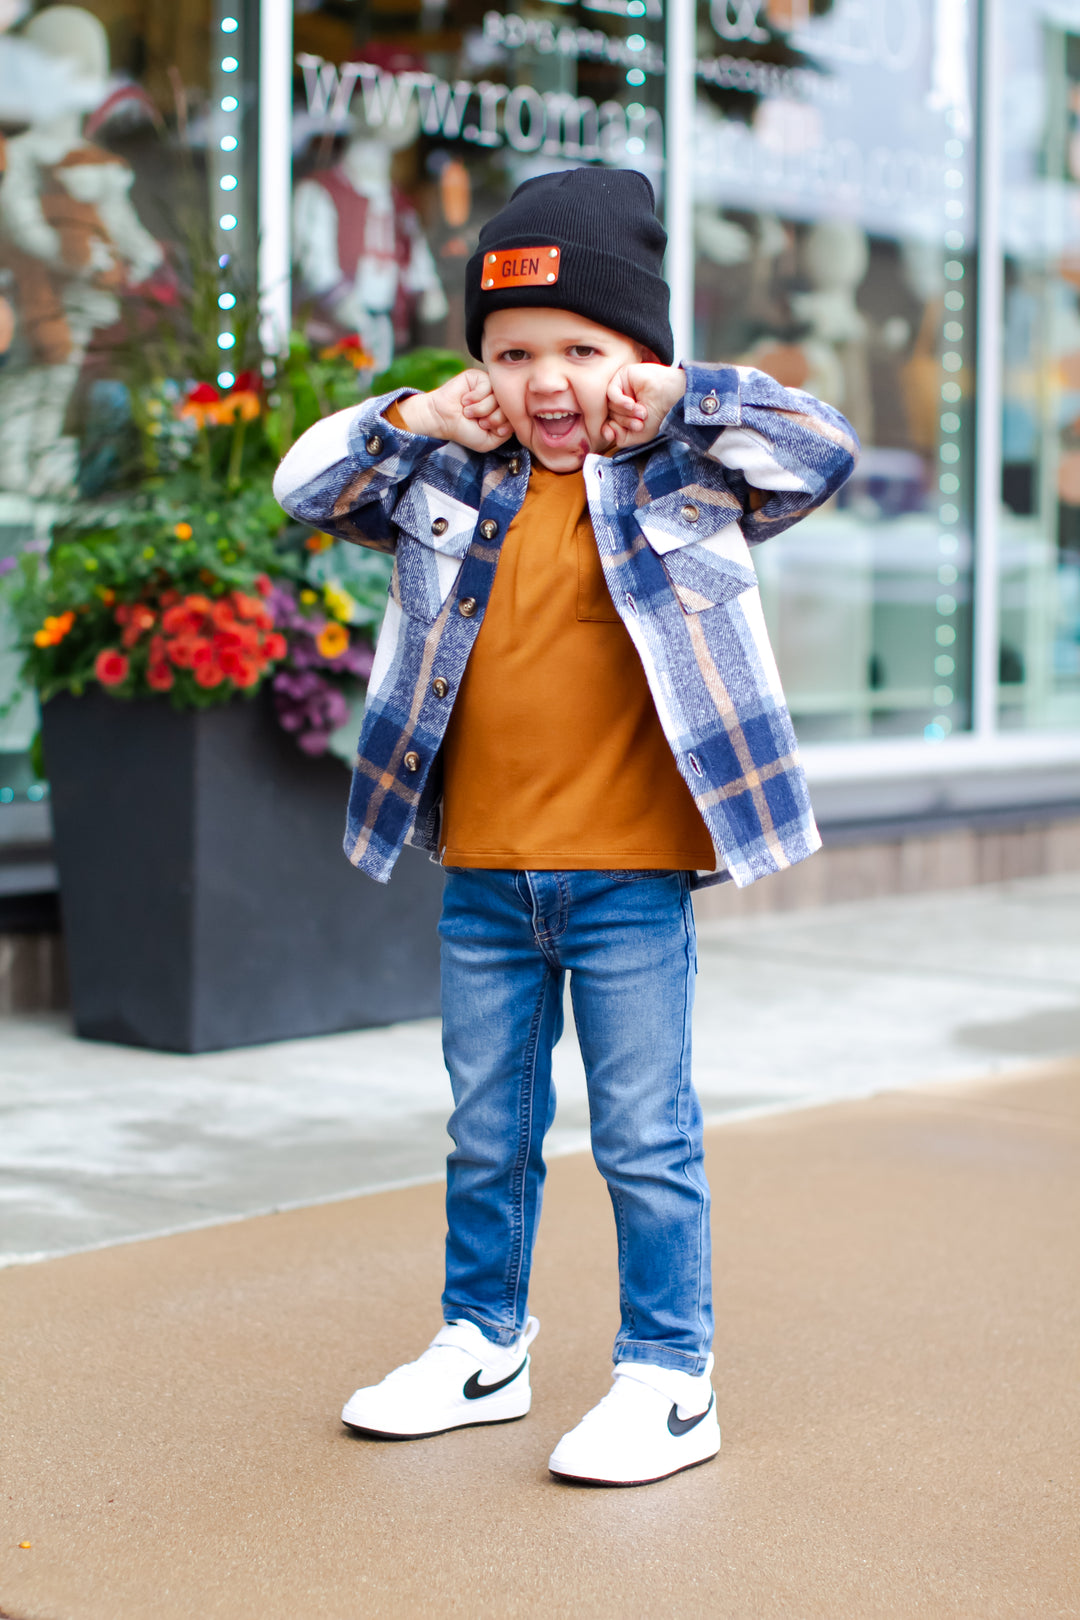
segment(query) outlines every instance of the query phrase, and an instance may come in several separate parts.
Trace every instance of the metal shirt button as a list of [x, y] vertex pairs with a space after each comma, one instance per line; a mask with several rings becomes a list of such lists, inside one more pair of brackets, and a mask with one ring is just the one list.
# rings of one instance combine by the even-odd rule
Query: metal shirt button
[[719, 400], [714, 394], [710, 394], [702, 399], [700, 408], [703, 413], [709, 415], [714, 414], [719, 408]]
[[490, 541], [495, 538], [498, 532], [498, 525], [493, 519], [486, 519], [480, 526], [480, 533], [483, 538]]
[[508, 469], [511, 475], [516, 477], [520, 474], [521, 468], [521, 461], [519, 457], [515, 456], [510, 459], [508, 465]]
[[443, 535], [448, 529], [449, 525], [448, 520], [444, 517], [439, 517], [434, 519], [431, 525], [431, 530], [434, 535], [439, 536]]
[[699, 508], [692, 503], [687, 503], [682, 506], [681, 511], [681, 515], [684, 520], [689, 523], [693, 523], [697, 521], [699, 516]]
[[459, 611], [460, 615], [467, 618], [471, 618], [476, 614], [477, 608], [477, 603], [475, 599], [470, 597], [465, 597], [459, 603]]
[[441, 699], [445, 698], [449, 690], [449, 684], [447, 680], [441, 676], [435, 678], [432, 683], [432, 690], [436, 698]]
[[421, 763], [419, 754], [414, 751], [409, 751], [404, 755], [403, 762], [405, 769], [410, 772], [415, 773], [419, 768]]
[[369, 454], [374, 456], [379, 454], [382, 448], [382, 440], [378, 435], [372, 434], [366, 441], [366, 449]]

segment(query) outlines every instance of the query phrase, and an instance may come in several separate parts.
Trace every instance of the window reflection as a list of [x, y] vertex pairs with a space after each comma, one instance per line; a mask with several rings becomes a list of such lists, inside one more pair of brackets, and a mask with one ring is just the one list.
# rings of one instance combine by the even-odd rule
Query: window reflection
[[1004, 27], [1009, 71], [1003, 117], [1005, 178], [1002, 213], [1005, 260], [1002, 447], [1000, 703], [1001, 724], [1013, 727], [1075, 726], [1080, 720], [1080, 8], [1073, 29], [1061, 26], [1067, 9], [1025, 0], [1007, 10]]
[[392, 6], [349, 7], [298, 2], [295, 19], [294, 189], [293, 226], [296, 316], [312, 342], [333, 341], [359, 333], [378, 368], [417, 344], [433, 343], [464, 351], [463, 276], [482, 224], [503, 204], [516, 185], [533, 175], [592, 162], [639, 168], [663, 195], [663, 17], [659, 0], [599, 0], [535, 7], [428, 3], [407, 20]]
[[855, 477], [832, 508], [760, 550], [755, 557], [785, 686], [804, 741], [914, 734], [936, 741], [969, 723], [972, 441], [972, 363], [974, 336], [972, 94], [973, 48], [966, 0], [771, 0], [714, 0], [700, 11], [696, 168], [696, 347], [701, 354], [755, 365], [838, 406], [858, 430], [864, 451]]

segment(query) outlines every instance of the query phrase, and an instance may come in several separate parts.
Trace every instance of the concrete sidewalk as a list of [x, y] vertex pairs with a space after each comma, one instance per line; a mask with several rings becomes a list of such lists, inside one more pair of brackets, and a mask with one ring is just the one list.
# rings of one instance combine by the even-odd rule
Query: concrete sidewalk
[[[0, 1264], [161, 1233], [442, 1175], [450, 1100], [435, 1021], [190, 1058], [76, 1041], [62, 1019], [0, 1020]], [[708, 923], [700, 928], [700, 974], [695, 1022], [695, 1080], [711, 1120], [965, 1076], [990, 1075], [1080, 1049], [1080, 875], [1075, 874]], [[570, 1028], [555, 1056], [559, 1107], [549, 1153], [577, 1152], [587, 1144], [587, 1104], [580, 1060]]]
[[717, 1387], [725, 1448], [711, 1465], [639, 1491], [591, 1491], [556, 1485], [545, 1471], [551, 1445], [603, 1392], [617, 1309], [612, 1222], [605, 1192], [586, 1155], [565, 1156], [552, 1167], [531, 1304], [544, 1325], [534, 1352], [534, 1408], [524, 1422], [399, 1446], [349, 1439], [336, 1419], [344, 1396], [418, 1350], [435, 1330], [441, 1266], [441, 1187], [432, 1184], [19, 1267], [0, 1273], [0, 1361], [5, 1433], [0, 1511], [0, 1611], [19, 1620], [426, 1620], [430, 1617], [631, 1620], [1017, 1620], [1079, 1615], [1080, 1062], [978, 1086], [942, 1085], [730, 1123], [709, 1132], [709, 1166], [716, 1197]]

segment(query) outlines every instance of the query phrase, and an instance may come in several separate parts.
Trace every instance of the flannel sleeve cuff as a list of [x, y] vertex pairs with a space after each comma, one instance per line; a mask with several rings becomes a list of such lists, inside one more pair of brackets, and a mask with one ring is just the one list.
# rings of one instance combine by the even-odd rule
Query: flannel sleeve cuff
[[414, 464], [448, 441], [413, 433], [405, 425], [396, 403], [419, 392], [412, 388], [400, 388], [362, 403], [350, 425], [349, 452], [360, 468], [374, 466], [391, 458], [397, 458], [399, 466]]
[[669, 419], [679, 412], [685, 424], [693, 427], [721, 429], [741, 424], [740, 368], [730, 365], [713, 366], [684, 362], [682, 368], [686, 376], [686, 393], [670, 415]]

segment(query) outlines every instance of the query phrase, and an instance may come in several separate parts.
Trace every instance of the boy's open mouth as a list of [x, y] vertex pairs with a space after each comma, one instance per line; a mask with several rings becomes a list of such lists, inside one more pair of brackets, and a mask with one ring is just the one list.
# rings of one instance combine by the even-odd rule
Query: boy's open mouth
[[553, 448], [563, 446], [583, 420], [580, 413], [568, 411], [531, 412], [534, 427], [542, 444]]

